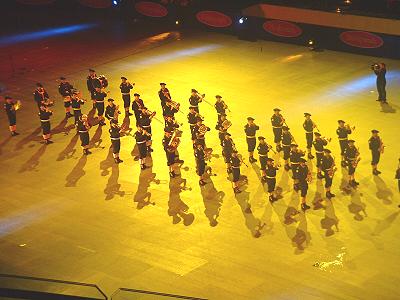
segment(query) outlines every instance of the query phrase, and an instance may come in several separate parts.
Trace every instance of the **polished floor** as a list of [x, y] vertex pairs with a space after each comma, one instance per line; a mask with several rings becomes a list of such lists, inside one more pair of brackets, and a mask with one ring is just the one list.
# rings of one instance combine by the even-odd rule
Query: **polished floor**
[[[0, 203], [0, 272], [95, 283], [111, 294], [118, 286], [216, 299], [399, 299], [400, 293], [396, 285], [400, 281], [399, 194], [394, 176], [400, 154], [398, 143], [399, 121], [400, 65], [398, 61], [384, 60], [388, 67], [388, 105], [378, 105], [374, 84], [375, 76], [368, 67], [378, 58], [329, 51], [311, 52], [305, 47], [262, 41], [252, 43], [239, 40], [233, 36], [210, 33], [184, 34], [173, 32], [158, 35], [145, 40], [106, 44], [99, 48], [96, 55], [86, 55], [71, 35], [50, 42], [50, 51], [61, 51], [68, 63], [51, 63], [51, 55], [38, 55], [37, 62], [41, 69], [26, 70], [5, 81], [11, 95], [22, 100], [24, 106], [18, 114], [19, 137], [8, 137], [5, 115], [1, 116], [0, 167], [2, 171]], [[329, 147], [339, 161], [339, 147], [335, 133], [338, 118], [357, 127], [353, 135], [362, 156], [355, 178], [361, 183], [357, 191], [345, 192], [346, 170], [339, 168], [334, 179], [333, 191], [337, 196], [331, 202], [323, 199], [323, 184], [315, 175], [315, 160], [308, 162], [315, 176], [308, 192], [308, 203], [318, 203], [305, 213], [295, 213], [299, 206], [299, 195], [293, 191], [290, 174], [281, 169], [277, 178], [284, 197], [271, 206], [259, 177], [259, 165], [242, 166], [242, 172], [248, 179], [240, 194], [234, 195], [220, 152], [217, 133], [214, 129], [217, 117], [213, 107], [204, 102], [199, 110], [212, 130], [206, 136], [207, 144], [215, 150], [210, 165], [215, 173], [204, 187], [199, 187], [186, 116], [177, 113], [178, 121], [184, 123], [180, 154], [185, 161], [179, 177], [170, 180], [161, 143], [163, 132], [161, 123], [153, 121], [154, 149], [151, 168], [141, 172], [138, 162], [134, 160], [134, 137], [122, 137], [121, 165], [114, 164], [109, 148], [108, 128], [94, 126], [91, 130], [93, 155], [82, 156], [78, 138], [71, 126], [73, 120], [63, 121], [63, 107], [57, 91], [57, 77], [64, 75], [87, 96], [85, 81], [88, 66], [96, 68], [98, 74], [105, 74], [110, 82], [110, 95], [121, 104], [118, 86], [122, 75], [136, 83], [135, 89], [150, 109], [162, 115], [157, 94], [160, 82], [165, 81], [174, 99], [181, 102], [182, 110], [186, 115], [191, 88], [197, 88], [213, 104], [215, 94], [221, 94], [231, 109], [228, 117], [233, 123], [230, 131], [239, 151], [247, 157], [243, 127], [250, 115], [262, 129], [258, 132], [272, 142], [272, 131], [269, 120], [273, 107], [280, 107], [298, 143], [304, 149], [303, 112], [310, 112], [323, 135], [333, 138]], [[41, 81], [57, 102], [52, 120], [54, 144], [46, 146], [41, 143], [39, 124], [31, 94], [36, 81]], [[370, 156], [367, 143], [371, 129], [379, 129], [386, 147], [380, 166], [382, 173], [379, 177], [371, 175]], [[74, 51], [69, 51], [63, 44], [70, 44]], [[84, 111], [91, 110], [88, 102]]]

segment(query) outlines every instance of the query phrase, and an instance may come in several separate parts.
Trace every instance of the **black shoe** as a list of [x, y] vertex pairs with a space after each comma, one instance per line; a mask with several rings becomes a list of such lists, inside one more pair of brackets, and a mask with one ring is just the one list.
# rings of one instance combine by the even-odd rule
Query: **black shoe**
[[309, 207], [306, 203], [302, 203], [301, 206], [301, 208], [303, 211], [307, 211], [305, 210], [310, 209], [310, 205]]
[[11, 136], [16, 136], [20, 134], [15, 131], [12, 131], [11, 134]]
[[357, 187], [357, 183], [353, 180], [349, 182], [349, 186], [354, 187], [354, 188]]
[[342, 167], [346, 167], [347, 165], [346, 161], [341, 161], [341, 165]]
[[335, 195], [335, 194], [330, 193], [332, 192], [327, 192], [326, 195], [327, 198], [330, 199], [336, 196]]
[[118, 164], [123, 162], [123, 160], [122, 160], [118, 157], [114, 159], [115, 163], [117, 163]]
[[262, 182], [266, 182], [267, 181], [267, 177], [266, 176], [262, 176], [261, 179]]
[[240, 191], [239, 187], [235, 187], [234, 190], [235, 195], [236, 194], [241, 193], [241, 189]]
[[372, 173], [374, 174], [372, 175], [378, 175], [382, 173], [376, 169], [374, 169]]
[[134, 115], [130, 112], [127, 112], [126, 115], [127, 116], [131, 116]]
[[183, 164], [184, 162], [184, 160], [178, 159], [176, 162], [176, 163]]
[[308, 159], [312, 159], [315, 157], [310, 153], [308, 153]]
[[289, 165], [287, 164], [285, 164], [284, 168], [287, 172], [288, 171], [291, 169]]
[[144, 164], [141, 165], [141, 170], [144, 170], [148, 167]]
[[271, 204], [278, 200], [277, 198], [272, 195], [270, 195], [269, 198], [269, 200]]
[[170, 177], [173, 178], [176, 176], [174, 172], [172, 171], [173, 172], [169, 172]]
[[199, 185], [202, 186], [206, 185], [206, 182], [203, 180], [199, 180]]
[[231, 168], [227, 168], [227, 172], [228, 174], [232, 173], [232, 172]]
[[353, 182], [356, 187], [357, 186], [359, 185], [359, 182], [356, 182], [354, 179]]
[[299, 191], [300, 187], [299, 189], [299, 183], [298, 185], [297, 183], [293, 185], [293, 187], [296, 192]]
[[153, 149], [150, 147], [148, 147], [148, 152], [153, 152]]
[[45, 139], [45, 144], [48, 144], [46, 145], [50, 144], [55, 143], [49, 139], [47, 139], [46, 141]]
[[321, 174], [323, 173], [318, 172], [317, 175], [318, 180], [319, 179], [323, 179], [325, 177]]
[[251, 163], [257, 162], [257, 161], [254, 157], [250, 157], [249, 160], [250, 164]]
[[102, 121], [98, 123], [99, 126], [103, 126], [107, 124], [103, 121]]

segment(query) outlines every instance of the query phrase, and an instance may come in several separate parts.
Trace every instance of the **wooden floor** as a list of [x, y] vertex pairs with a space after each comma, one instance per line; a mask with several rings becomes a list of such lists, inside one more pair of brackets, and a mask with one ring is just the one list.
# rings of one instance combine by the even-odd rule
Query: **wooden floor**
[[[400, 263], [399, 194], [394, 175], [400, 153], [398, 143], [399, 121], [400, 65], [398, 61], [384, 60], [388, 67], [388, 105], [380, 107], [374, 85], [375, 77], [369, 67], [377, 58], [328, 51], [311, 52], [305, 47], [268, 42], [245, 42], [231, 36], [210, 33], [186, 34], [159, 35], [140, 42], [123, 42], [115, 49], [106, 45], [92, 61], [79, 52], [69, 53], [68, 63], [50, 66], [6, 81], [10, 94], [22, 98], [24, 106], [18, 116], [19, 137], [9, 138], [4, 113], [1, 118], [0, 165], [2, 172], [0, 202], [0, 272], [96, 283], [109, 294], [119, 287], [125, 287], [218, 299], [399, 299]], [[271, 206], [259, 178], [259, 167], [257, 163], [241, 170], [249, 178], [241, 194], [234, 195], [221, 157], [214, 157], [210, 165], [216, 174], [205, 187], [199, 188], [186, 118], [182, 113], [177, 115], [184, 131], [180, 151], [185, 163], [179, 178], [169, 179], [165, 156], [161, 146], [162, 124], [153, 121], [154, 149], [152, 167], [142, 172], [133, 157], [134, 139], [129, 136], [122, 138], [121, 165], [114, 164], [109, 148], [108, 128], [93, 127], [90, 133], [94, 149], [91, 156], [82, 156], [78, 138], [71, 129], [72, 120], [62, 121], [63, 111], [55, 80], [58, 76], [66, 74], [72, 83], [86, 93], [85, 80], [88, 66], [109, 77], [111, 96], [121, 103], [118, 86], [122, 75], [136, 83], [135, 89], [149, 108], [161, 114], [157, 93], [160, 82], [165, 81], [174, 99], [182, 103], [182, 109], [186, 115], [191, 88], [197, 88], [212, 103], [216, 94], [221, 94], [232, 111], [228, 117], [233, 123], [231, 132], [240, 152], [247, 156], [243, 127], [250, 115], [261, 128], [260, 133], [271, 143], [272, 131], [269, 120], [273, 107], [280, 107], [298, 143], [304, 149], [303, 112], [309, 112], [323, 134], [333, 139], [330, 147], [338, 161], [339, 147], [335, 133], [338, 118], [357, 126], [353, 136], [360, 148], [362, 159], [355, 175], [360, 184], [357, 191], [347, 194], [340, 190], [346, 180], [345, 170], [339, 169], [334, 178], [333, 191], [338, 197], [293, 218], [288, 217], [299, 205], [299, 195], [293, 191], [290, 173], [279, 170], [278, 181], [285, 197]], [[36, 80], [41, 80], [57, 103], [52, 121], [55, 143], [48, 146], [41, 144], [39, 125], [31, 95]], [[371, 129], [379, 129], [386, 147], [380, 166], [382, 176], [371, 175], [370, 156], [367, 144]], [[213, 107], [203, 102], [199, 108], [207, 125], [214, 129], [217, 117]], [[324, 195], [322, 182], [314, 177], [308, 195], [309, 204]], [[217, 132], [212, 129], [206, 136], [207, 144], [220, 154]], [[56, 42], [64, 43], [76, 43], [71, 35]], [[308, 163], [315, 176], [315, 160]], [[143, 203], [150, 197], [152, 204]], [[259, 225], [261, 236], [256, 238]]]

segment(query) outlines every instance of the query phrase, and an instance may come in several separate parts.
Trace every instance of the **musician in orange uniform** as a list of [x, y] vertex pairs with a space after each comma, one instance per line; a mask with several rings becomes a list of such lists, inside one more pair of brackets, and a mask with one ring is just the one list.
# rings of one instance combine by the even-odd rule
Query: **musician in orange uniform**
[[121, 92], [123, 101], [124, 102], [125, 116], [126, 117], [132, 116], [132, 113], [129, 112], [130, 105], [131, 103], [130, 90], [134, 88], [132, 87], [136, 84], [134, 83], [132, 84], [128, 82], [126, 77], [122, 76], [121, 78], [122, 82], [121, 81], [120, 88]]
[[136, 125], [139, 121], [142, 110], [145, 106], [143, 101], [144, 100], [140, 99], [140, 94], [136, 93], [134, 95], [134, 100], [132, 103], [132, 109], [134, 113], [136, 120]]
[[6, 112], [8, 118], [9, 124], [9, 129], [11, 133], [11, 136], [16, 136], [20, 134], [16, 132], [16, 112], [18, 108], [17, 109], [16, 102], [9, 96], [5, 96], [5, 101], [4, 108]]
[[83, 150], [83, 155], [88, 155], [92, 153], [89, 149], [89, 143], [90, 139], [89, 134], [89, 130], [91, 126], [89, 123], [87, 114], [82, 114], [79, 119], [77, 125], [77, 127], [81, 142], [81, 146]]
[[256, 145], [256, 131], [259, 130], [259, 126], [257, 126], [254, 122], [254, 118], [250, 117], [247, 118], [248, 123], [244, 126], [244, 131], [246, 135], [246, 140], [248, 147], [249, 159], [249, 163], [253, 163], [258, 161], [254, 158], [254, 152]]
[[50, 116], [52, 115], [52, 111], [48, 108], [43, 105], [40, 107], [39, 116], [40, 120], [42, 129], [42, 134], [44, 141], [46, 145], [51, 144], [54, 142], [50, 140], [51, 136], [51, 131]]
[[115, 99], [110, 98], [106, 101], [108, 101], [108, 104], [105, 110], [105, 116], [110, 122], [114, 119], [118, 121], [118, 116], [120, 113], [118, 109], [117, 111], [117, 105], [115, 105], [114, 100]]
[[113, 118], [110, 122], [110, 127], [109, 131], [112, 147], [114, 161], [118, 164], [123, 162], [123, 160], [121, 160], [119, 156], [120, 150], [120, 145], [121, 129], [119, 125], [118, 127], [118, 121], [114, 119]]
[[355, 179], [355, 171], [357, 166], [360, 159], [359, 155], [360, 155], [359, 151], [358, 150], [355, 146], [355, 141], [353, 140], [349, 140], [348, 143], [348, 147], [344, 150], [344, 155], [348, 168], [349, 181], [349, 185], [354, 188], [358, 186], [359, 184]]
[[206, 165], [205, 158], [205, 154], [204, 149], [201, 143], [197, 143], [196, 146], [194, 153], [196, 161], [196, 165], [197, 173], [200, 178], [199, 183], [200, 186], [204, 186], [206, 183], [204, 179]]
[[378, 175], [382, 173], [377, 169], [377, 168], [380, 158], [381, 153], [383, 153], [384, 149], [383, 143], [382, 140], [378, 134], [380, 132], [379, 131], [375, 129], [370, 132], [372, 132], [372, 136], [369, 140], [369, 149], [371, 150], [372, 158], [371, 164], [372, 166], [372, 171], [373, 175]]
[[135, 134], [136, 143], [138, 147], [139, 153], [140, 163], [142, 171], [148, 167], [145, 165], [147, 154], [148, 154], [147, 149], [147, 144], [146, 146], [147, 139], [150, 134], [145, 131], [142, 127], [138, 126], [137, 125], [137, 130]]
[[60, 77], [60, 81], [61, 81], [59, 85], [58, 90], [60, 94], [63, 98], [64, 105], [66, 116], [65, 114], [65, 118], [69, 118], [73, 116], [71, 112], [71, 100], [72, 92], [74, 88], [73, 87], [67, 80], [65, 77]]
[[325, 185], [326, 197], [329, 199], [335, 197], [335, 194], [331, 193], [331, 188], [334, 174], [336, 170], [335, 162], [333, 156], [332, 158], [331, 151], [328, 149], [323, 149], [323, 156], [321, 160], [320, 169], [321, 169], [323, 173], [323, 177], [325, 180]]
[[85, 100], [80, 98], [79, 96], [79, 92], [75, 89], [72, 91], [71, 102], [71, 106], [73, 110], [74, 114], [74, 118], [75, 122], [74, 121], [75, 126], [77, 126], [79, 119], [82, 114], [81, 107], [85, 102]]

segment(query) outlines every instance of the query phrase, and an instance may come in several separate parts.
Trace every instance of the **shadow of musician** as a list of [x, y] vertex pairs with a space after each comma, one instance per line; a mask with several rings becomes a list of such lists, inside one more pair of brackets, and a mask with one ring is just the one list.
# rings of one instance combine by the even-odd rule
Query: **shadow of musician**
[[102, 146], [101, 147], [102, 139], [101, 140], [102, 132], [102, 126], [98, 126], [96, 129], [96, 130], [90, 141], [90, 146], [91, 144], [92, 148], [99, 148], [103, 149], [106, 147]]
[[172, 217], [173, 224], [179, 224], [183, 219], [183, 223], [186, 227], [192, 224], [195, 218], [194, 214], [188, 212], [189, 208], [187, 204], [183, 202], [180, 195], [182, 191], [187, 190], [192, 190], [186, 186], [187, 180], [181, 177], [180, 171], [174, 178], [170, 178], [169, 185], [169, 192], [168, 211], [168, 215]]
[[380, 102], [381, 110], [381, 112], [386, 113], [396, 113], [396, 109], [388, 103]]
[[324, 208], [324, 205], [322, 204], [323, 198], [325, 192], [323, 182], [321, 179], [317, 179], [315, 180], [316, 184], [316, 190], [313, 201], [312, 202], [314, 211], [319, 209]]
[[340, 232], [339, 231], [338, 225], [339, 221], [335, 213], [334, 205], [333, 205], [332, 201], [327, 200], [325, 208], [325, 215], [323, 219], [321, 219], [320, 224], [321, 224], [321, 228], [325, 230], [325, 235], [326, 237], [334, 235], [335, 231], [334, 232], [333, 226], [336, 230], [336, 232]]
[[348, 204], [348, 209], [350, 213], [354, 214], [354, 219], [358, 221], [362, 221], [366, 216], [367, 218], [366, 208], [366, 204], [362, 202], [361, 198], [361, 194], [357, 191], [356, 191], [351, 194], [351, 201], [349, 205]]
[[392, 202], [393, 192], [389, 189], [384, 181], [378, 176], [373, 176], [374, 181], [377, 189], [376, 195], [378, 199], [382, 200], [383, 204], [389, 205], [393, 203]]
[[[32, 141], [42, 141], [42, 137], [38, 135], [41, 133], [41, 126], [39, 126], [31, 133], [27, 136], [17, 142], [15, 146], [15, 150], [17, 151], [23, 149], [26, 144]], [[34, 147], [33, 143], [30, 147]]]
[[77, 134], [72, 137], [72, 138], [65, 148], [60, 152], [57, 158], [57, 161], [62, 161], [66, 159], [70, 159], [73, 158], [76, 151], [75, 147], [77, 142], [79, 138], [79, 135]]
[[294, 234], [291, 239], [293, 247], [295, 247], [295, 254], [299, 254], [303, 253], [304, 249], [309, 245], [311, 240], [311, 236], [309, 232], [308, 231], [308, 227], [306, 215], [305, 213], [300, 213], [299, 216], [299, 222], [297, 227], [295, 230]]
[[38, 171], [38, 169], [37, 168], [40, 162], [40, 158], [44, 155], [45, 151], [46, 151], [47, 145], [43, 144], [45, 145], [41, 145], [35, 153], [22, 165], [19, 171], [19, 173], [21, 173], [29, 171]]
[[75, 166], [67, 176], [66, 178], [66, 182], [65, 186], [68, 187], [75, 187], [80, 179], [86, 174], [85, 170], [84, 169], [85, 166], [87, 161], [87, 155], [82, 155]]
[[2, 153], [2, 149], [12, 138], [12, 137], [10, 134], [8, 137], [3, 140], [0, 144], [0, 156]]
[[400, 213], [399, 211], [395, 211], [397, 212], [392, 213], [388, 216], [382, 220], [378, 220], [376, 225], [374, 229], [372, 234], [375, 235], [379, 235], [384, 231], [390, 228]]
[[122, 197], [126, 196], [125, 195], [125, 191], [120, 191], [121, 186], [122, 185], [118, 183], [119, 175], [119, 164], [115, 163], [111, 165], [111, 174], [108, 179], [107, 184], [104, 190], [105, 198], [106, 201], [113, 199], [115, 195]]
[[146, 161], [147, 163], [146, 164], [147, 168], [146, 169], [141, 171], [139, 177], [139, 182], [138, 187], [133, 199], [137, 204], [137, 209], [141, 209], [151, 204], [152, 205], [156, 205], [154, 204], [156, 203], [151, 201], [151, 192], [149, 192], [149, 188], [151, 183], [153, 182], [158, 185], [159, 183], [160, 185], [160, 180], [156, 178], [156, 173], [152, 172], [153, 163], [151, 157]]
[[63, 119], [62, 119], [60, 123], [55, 126], [51, 131], [52, 135], [56, 135], [62, 133], [64, 133], [64, 135], [68, 135], [71, 129], [72, 130], [74, 127], [73, 123], [66, 127], [68, 120], [69, 119], [65, 118]]
[[204, 212], [205, 216], [209, 219], [209, 223], [211, 227], [215, 227], [218, 223], [217, 219], [220, 213], [221, 208], [225, 194], [223, 191], [217, 191], [211, 178], [209, 178], [206, 185], [201, 187], [201, 193], [205, 209]]
[[106, 158], [102, 161], [101, 161], [99, 165], [101, 172], [101, 176], [106, 176], [110, 174], [110, 169], [116, 164], [114, 160], [113, 154], [112, 150], [113, 151], [112, 147], [110, 147], [107, 154]]

